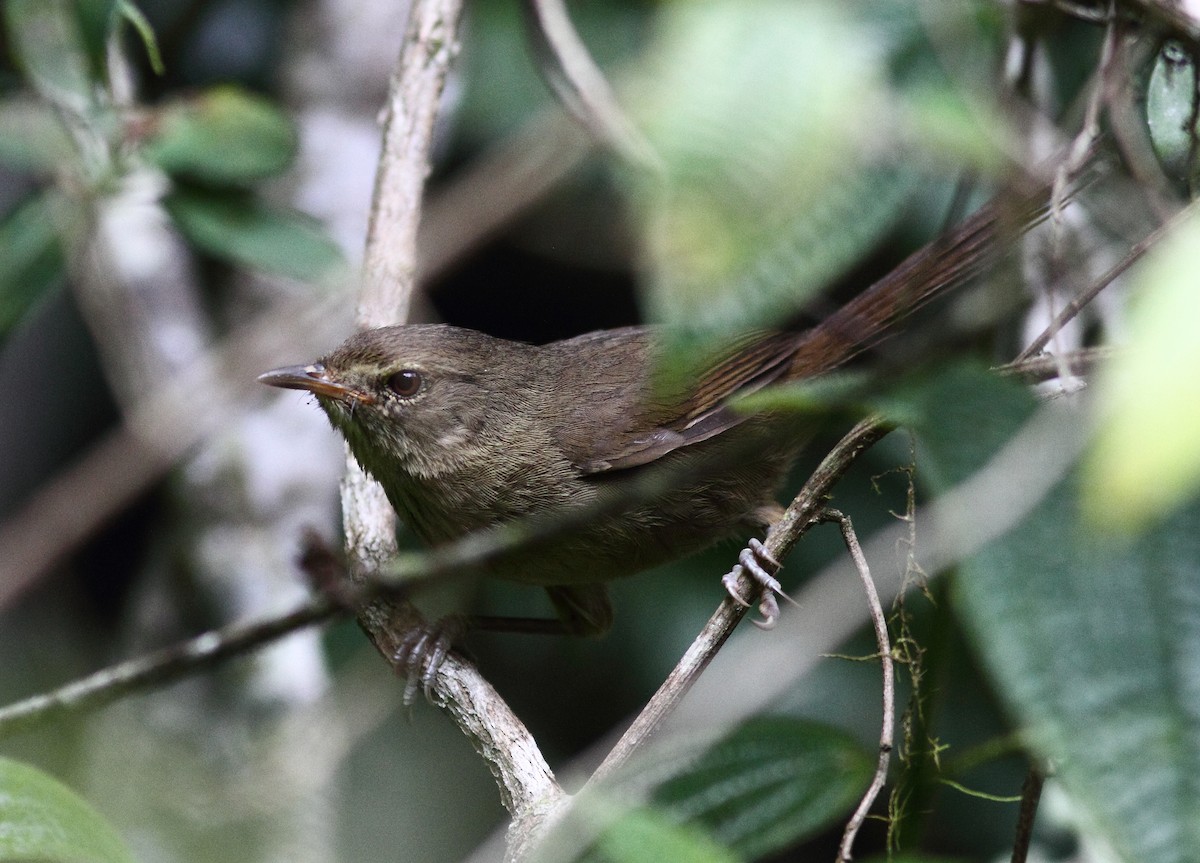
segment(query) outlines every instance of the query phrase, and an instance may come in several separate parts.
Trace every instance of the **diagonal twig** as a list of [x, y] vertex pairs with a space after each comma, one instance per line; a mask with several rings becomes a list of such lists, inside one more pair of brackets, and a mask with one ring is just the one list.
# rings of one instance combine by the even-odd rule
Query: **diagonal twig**
[[633, 163], [643, 167], [654, 168], [660, 164], [651, 146], [621, 108], [611, 87], [572, 24], [563, 0], [524, 0], [535, 54], [541, 61], [538, 66], [551, 89], [571, 115], [599, 141]]
[[[602, 783], [631, 759], [635, 752], [645, 745], [688, 692], [719, 651], [748, 609], [726, 597], [670, 674], [593, 774], [588, 783], [589, 787]], [[769, 555], [779, 560], [787, 554], [798, 539], [815, 523], [830, 490], [862, 453], [888, 433], [891, 429], [875, 417], [857, 424], [823, 460], [768, 535], [765, 545]], [[741, 588], [749, 595], [750, 585], [744, 581]]]
[[1127, 270], [1170, 233], [1173, 228], [1190, 216], [1197, 206], [1193, 203], [1166, 223], [1161, 225], [1140, 241], [1133, 245], [1127, 254], [1098, 278], [1084, 291], [1070, 301], [1055, 317], [1042, 333], [1020, 352], [1013, 362], [1018, 363], [1029, 359], [1045, 349], [1055, 334], [1101, 293], [1110, 284]]
[[159, 688], [218, 665], [231, 658], [243, 655], [288, 634], [331, 618], [342, 608], [322, 597], [316, 597], [290, 613], [255, 621], [235, 624], [101, 670], [53, 691], [32, 697], [0, 709], [0, 739], [62, 716], [97, 709], [133, 694]]

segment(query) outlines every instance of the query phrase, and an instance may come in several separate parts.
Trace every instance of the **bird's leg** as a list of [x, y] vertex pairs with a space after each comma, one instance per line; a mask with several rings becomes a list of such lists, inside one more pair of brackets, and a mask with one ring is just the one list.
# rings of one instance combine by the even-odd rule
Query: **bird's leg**
[[546, 619], [453, 614], [413, 628], [404, 634], [393, 657], [394, 664], [406, 680], [404, 703], [408, 706], [414, 702], [419, 688], [429, 698], [438, 671], [451, 650], [472, 630], [537, 634], [601, 635], [611, 627], [613, 615], [605, 587], [601, 584], [578, 585], [546, 588], [558, 615], [558, 619]]
[[470, 617], [456, 614], [447, 616], [412, 628], [404, 633], [392, 658], [397, 671], [407, 679], [402, 701], [407, 707], [414, 702], [419, 686], [428, 700], [432, 700], [432, 688], [438, 672], [454, 645], [462, 639], [470, 628]]
[[[743, 573], [759, 587], [758, 608], [762, 618], [751, 622], [763, 629], [773, 628], [778, 620], [780, 612], [776, 595], [792, 602], [775, 576], [781, 567], [780, 563], [771, 556], [762, 541], [754, 537], [739, 554], [739, 563], [728, 573], [722, 577], [722, 584], [731, 598], [740, 605], [750, 607], [752, 603], [742, 595], [739, 586], [739, 579]], [[757, 509], [752, 517], [754, 522], [767, 525], [768, 538], [785, 511], [780, 506], [773, 504]]]

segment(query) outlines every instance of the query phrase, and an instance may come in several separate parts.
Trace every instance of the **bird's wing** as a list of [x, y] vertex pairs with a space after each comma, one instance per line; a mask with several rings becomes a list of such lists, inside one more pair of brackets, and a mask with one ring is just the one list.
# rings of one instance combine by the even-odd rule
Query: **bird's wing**
[[652, 376], [656, 367], [654, 331], [643, 327], [600, 332], [546, 347], [570, 354], [576, 362], [562, 364], [563, 374], [558, 384], [574, 394], [573, 407], [558, 430], [557, 441], [564, 454], [582, 474], [596, 474], [644, 465], [678, 449], [713, 437], [745, 421], [746, 415], [728, 408], [731, 398], [752, 392], [774, 381], [787, 371], [799, 337], [790, 333], [756, 332], [741, 336], [692, 369], [673, 369], [663, 363], [661, 375]]

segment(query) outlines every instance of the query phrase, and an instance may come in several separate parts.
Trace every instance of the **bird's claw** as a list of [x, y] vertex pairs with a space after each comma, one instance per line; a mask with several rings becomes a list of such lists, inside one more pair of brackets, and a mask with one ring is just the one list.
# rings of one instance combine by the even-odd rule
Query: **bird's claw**
[[415, 627], [403, 634], [393, 657], [394, 668], [406, 679], [403, 701], [406, 707], [414, 704], [419, 686], [427, 700], [432, 700], [432, 690], [437, 674], [454, 644], [465, 632], [465, 622], [462, 617], [452, 616]]
[[760, 540], [752, 539], [739, 555], [739, 564], [722, 578], [722, 584], [731, 599], [744, 607], [751, 608], [751, 603], [739, 591], [739, 578], [743, 572], [760, 588], [758, 607], [762, 619], [751, 621], [761, 629], [771, 629], [776, 625], [780, 613], [776, 594], [795, 604], [784, 592], [780, 583], [773, 575], [782, 567], [780, 563], [772, 557]]

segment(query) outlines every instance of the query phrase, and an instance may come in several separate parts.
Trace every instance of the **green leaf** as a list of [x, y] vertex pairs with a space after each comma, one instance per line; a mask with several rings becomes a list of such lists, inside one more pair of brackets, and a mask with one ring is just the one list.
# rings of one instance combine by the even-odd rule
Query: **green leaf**
[[346, 265], [337, 246], [322, 230], [316, 221], [299, 213], [271, 208], [246, 195], [225, 195], [180, 188], [165, 199], [164, 204], [181, 231], [193, 243], [214, 256], [236, 263], [273, 272], [308, 282], [322, 282], [332, 277]]
[[4, 337], [39, 299], [62, 282], [64, 275], [64, 261], [54, 219], [56, 199], [49, 192], [24, 202], [0, 221], [0, 303], [0, 338]]
[[[1037, 750], [1053, 760], [1057, 776], [1086, 814], [1086, 829], [1112, 846], [1121, 860], [1179, 863], [1200, 858], [1200, 648], [1200, 507], [1188, 507], [1132, 541], [1095, 530], [1080, 514], [1077, 476], [1061, 481], [1015, 528], [960, 565], [956, 600], [974, 642], [1001, 695]], [[1033, 410], [1001, 382], [959, 372], [941, 379], [928, 389], [927, 421], [917, 429], [921, 446], [918, 461], [922, 474], [940, 488], [971, 478]]]
[[812, 379], [793, 381], [771, 386], [763, 390], [738, 399], [731, 405], [737, 410], [750, 413], [761, 412], [783, 412], [801, 414], [827, 414], [836, 411], [851, 411], [858, 413], [864, 411], [868, 396], [873, 395], [876, 388], [870, 375], [864, 371], [835, 371]]
[[84, 800], [59, 781], [30, 766], [0, 757], [0, 861], [68, 861], [72, 863], [132, 863], [133, 858], [113, 827]]
[[1142, 528], [1195, 494], [1200, 481], [1200, 340], [1195, 331], [1200, 318], [1200, 292], [1196, 285], [1196, 274], [1200, 269], [1200, 212], [1175, 227], [1170, 237], [1149, 255], [1134, 280], [1135, 301], [1129, 315], [1129, 335], [1123, 352], [1104, 369], [1097, 384], [1100, 424], [1095, 445], [1086, 464], [1084, 502], [1088, 515], [1105, 528], [1126, 531]]
[[73, 0], [7, 0], [4, 7], [6, 26], [17, 60], [33, 86], [46, 98], [76, 113], [85, 113], [94, 104], [93, 81], [83, 27], [77, 14], [79, 8]]
[[681, 826], [662, 813], [647, 807], [632, 810], [624, 814], [602, 832], [587, 860], [597, 863], [665, 863], [736, 863], [741, 859], [694, 827]]
[[1169, 40], [1163, 44], [1156, 59], [1148, 82], [1145, 101], [1146, 121], [1152, 146], [1164, 171], [1184, 189], [1196, 168], [1197, 100], [1197, 70], [1195, 60], [1181, 42]]
[[73, 157], [74, 151], [69, 135], [54, 110], [45, 103], [18, 96], [0, 100], [0, 161], [15, 169], [48, 173], [54, 171], [63, 160]]
[[654, 804], [675, 821], [705, 827], [717, 841], [750, 859], [784, 849], [844, 818], [865, 790], [875, 767], [875, 757], [855, 740], [839, 730], [818, 723], [787, 717], [763, 717], [748, 721], [683, 772], [663, 784], [654, 795]]
[[118, 8], [120, 0], [72, 0], [82, 38], [91, 66], [93, 77], [99, 81], [104, 75], [104, 71], [108, 41], [119, 21]]
[[118, 9], [121, 18], [132, 26], [139, 37], [145, 49], [152, 69], [156, 74], [161, 75], [165, 74], [165, 69], [159, 48], [156, 36], [150, 23], [137, 5], [131, 0], [119, 0]]
[[296, 135], [290, 120], [270, 101], [232, 86], [212, 89], [199, 97], [168, 104], [159, 114], [155, 130], [146, 145], [145, 155], [168, 172], [212, 184], [241, 185], [280, 173], [292, 162], [296, 148]]
[[661, 7], [660, 25], [644, 68], [629, 91], [628, 102], [663, 164], [662, 176], [633, 176], [635, 199], [640, 202], [653, 266], [649, 311], [660, 320], [721, 332], [775, 324], [853, 263], [894, 223], [918, 178], [887, 153], [883, 159], [867, 144], [889, 104], [879, 35], [838, 4], [796, 4], [786, 0], [709, 0]]

